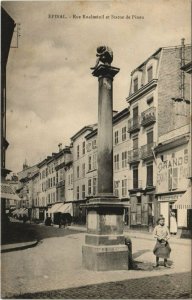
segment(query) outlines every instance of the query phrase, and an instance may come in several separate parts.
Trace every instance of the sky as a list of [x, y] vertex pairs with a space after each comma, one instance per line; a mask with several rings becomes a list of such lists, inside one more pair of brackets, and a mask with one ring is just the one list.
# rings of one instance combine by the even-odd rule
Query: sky
[[[185, 38], [185, 44], [191, 43], [190, 32], [190, 0], [125, 0], [119, 1], [113, 0], [110, 1], [3, 1], [2, 5], [16, 23], [20, 23], [20, 29], [19, 47], [10, 49], [7, 67], [7, 139], [10, 144], [7, 150], [6, 159], [6, 167], [16, 173], [21, 170], [24, 160], [31, 166], [41, 161], [53, 152], [57, 152], [60, 141], [64, 146], [70, 144], [70, 139], [78, 130], [87, 125], [97, 123], [98, 97], [98, 79], [92, 76], [90, 68], [95, 65], [96, 57], [96, 48], [101, 45], [107, 45], [113, 49], [113, 66], [120, 68], [120, 73], [114, 78], [113, 106], [115, 110], [120, 111], [127, 107], [126, 98], [129, 93], [131, 71], [143, 62], [160, 47], [164, 47], [180, 45], [181, 38]], [[83, 15], [89, 16], [94, 15], [104, 15], [104, 19], [83, 18]], [[65, 18], [48, 17], [50, 15], [65, 15]], [[11, 46], [15, 46], [15, 38], [13, 38]]]

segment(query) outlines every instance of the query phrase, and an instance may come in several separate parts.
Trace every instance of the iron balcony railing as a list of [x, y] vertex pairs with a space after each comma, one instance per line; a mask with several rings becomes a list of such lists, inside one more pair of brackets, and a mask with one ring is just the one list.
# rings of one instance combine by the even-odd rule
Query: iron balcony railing
[[156, 108], [154, 107], [152, 107], [148, 109], [141, 113], [141, 125], [144, 127], [149, 125], [155, 122], [156, 120]]
[[128, 151], [128, 163], [131, 163], [136, 162], [140, 160], [139, 153], [140, 152], [138, 147], [137, 149], [135, 149]]
[[138, 131], [140, 128], [140, 116], [137, 116], [129, 120], [128, 121], [128, 132], [130, 133], [136, 131]]
[[141, 146], [140, 151], [140, 158], [142, 159], [146, 159], [152, 157], [153, 157], [154, 153], [153, 155], [153, 150], [156, 144], [154, 141], [153, 143], [151, 143]]

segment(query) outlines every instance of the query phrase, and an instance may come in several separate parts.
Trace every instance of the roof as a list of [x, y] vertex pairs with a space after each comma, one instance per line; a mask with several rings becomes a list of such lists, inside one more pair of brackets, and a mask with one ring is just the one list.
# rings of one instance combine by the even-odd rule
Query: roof
[[85, 126], [79, 130], [76, 134], [71, 137], [72, 142], [73, 141], [77, 139], [78, 137], [84, 133], [89, 130], [92, 131], [94, 126], [96, 126], [96, 124], [91, 125]]
[[113, 124], [117, 123], [119, 121], [124, 118], [128, 116], [129, 112], [130, 113], [128, 108], [126, 108], [124, 109], [118, 113], [113, 116]]
[[85, 137], [87, 139], [89, 139], [97, 135], [98, 130], [96, 127], [96, 129], [92, 131], [92, 132], [87, 134]]
[[[131, 72], [131, 77], [135, 71], [141, 71], [142, 67], [147, 64], [148, 61], [153, 58], [156, 58], [156, 55], [162, 50], [166, 50], [177, 49], [182, 47], [182, 45], [177, 45], [179, 46], [175, 46], [163, 47], [159, 48], [151, 55], [141, 64]], [[191, 47], [191, 45], [187, 44], [186, 43], [185, 47]]]

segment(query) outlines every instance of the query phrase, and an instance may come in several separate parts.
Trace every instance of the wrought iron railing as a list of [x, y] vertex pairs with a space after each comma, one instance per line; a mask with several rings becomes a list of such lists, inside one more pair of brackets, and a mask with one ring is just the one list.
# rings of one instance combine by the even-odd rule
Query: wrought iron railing
[[146, 126], [151, 124], [155, 122], [156, 120], [156, 108], [154, 107], [152, 107], [148, 109], [141, 113], [141, 124], [142, 126]]

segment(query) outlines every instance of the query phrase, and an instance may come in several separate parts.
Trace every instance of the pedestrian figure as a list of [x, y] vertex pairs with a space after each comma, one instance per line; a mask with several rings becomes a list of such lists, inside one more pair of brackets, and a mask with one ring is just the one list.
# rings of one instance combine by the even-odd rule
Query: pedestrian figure
[[28, 218], [27, 217], [24, 213], [23, 218], [23, 223], [25, 224], [26, 223]]
[[165, 218], [163, 217], [159, 217], [158, 221], [158, 225], [154, 228], [154, 233], [153, 231], [154, 236], [157, 240], [156, 244], [153, 250], [153, 252], [156, 257], [156, 266], [154, 267], [158, 267], [159, 265], [159, 258], [163, 258], [164, 260], [164, 265], [165, 267], [169, 267], [167, 264], [167, 258], [169, 258], [171, 250], [170, 245], [169, 247], [168, 239], [170, 238], [169, 231], [166, 225], [165, 224]]
[[173, 235], [171, 234], [176, 235], [177, 233], [177, 223], [176, 219], [175, 214], [174, 212], [171, 212], [170, 219], [170, 234]]

